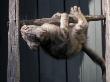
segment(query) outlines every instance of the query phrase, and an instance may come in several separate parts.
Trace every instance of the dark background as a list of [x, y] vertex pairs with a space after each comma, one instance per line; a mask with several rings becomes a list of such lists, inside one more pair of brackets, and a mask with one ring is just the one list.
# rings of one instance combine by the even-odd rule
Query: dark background
[[7, 65], [8, 51], [8, 25], [7, 27], [8, 23], [7, 25], [8, 21], [8, 0], [1, 0], [0, 5], [0, 76], [1, 74], [0, 78], [0, 82], [6, 82], [7, 80]]

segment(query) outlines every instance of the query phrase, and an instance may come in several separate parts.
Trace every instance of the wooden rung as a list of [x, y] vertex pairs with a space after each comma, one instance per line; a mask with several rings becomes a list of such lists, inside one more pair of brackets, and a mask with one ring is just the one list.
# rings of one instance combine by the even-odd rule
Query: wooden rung
[[[24, 24], [33, 25], [31, 24], [36, 25], [41, 25], [45, 23], [48, 23], [59, 24], [60, 20], [60, 17], [55, 17], [57, 18], [50, 17], [52, 18], [43, 18], [39, 19], [25, 20], [21, 20], [20, 23], [22, 25]], [[105, 18], [105, 16], [103, 15], [87, 15], [85, 16], [88, 22], [91, 21], [95, 21], [104, 20]], [[76, 18], [71, 15], [69, 15], [69, 22], [72, 23], [76, 23], [78, 21], [75, 19]]]

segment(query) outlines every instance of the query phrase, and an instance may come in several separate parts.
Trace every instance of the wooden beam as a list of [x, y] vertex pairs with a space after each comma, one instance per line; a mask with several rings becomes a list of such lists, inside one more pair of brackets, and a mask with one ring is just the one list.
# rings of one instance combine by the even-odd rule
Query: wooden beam
[[19, 48], [19, 0], [9, 0], [9, 24], [8, 39], [8, 61], [7, 76], [7, 82], [20, 82], [20, 63]]
[[105, 0], [105, 4], [106, 2], [105, 6], [106, 20], [106, 56], [105, 54], [106, 58], [105, 56], [106, 60], [106, 82], [110, 82], [110, 0]]
[[[24, 20], [20, 21], [21, 25], [26, 24], [40, 25], [42, 25], [44, 23], [50, 23], [59, 24], [60, 20], [60, 17], [55, 17], [57, 18], [50, 17], [52, 18], [46, 18], [36, 19], [28, 20]], [[99, 15], [91, 16], [93, 15], [89, 15], [85, 16], [88, 22], [91, 21], [95, 21], [104, 20], [105, 18], [105, 16], [103, 15]], [[69, 16], [69, 22], [72, 23], [76, 23], [77, 21], [77, 20], [74, 16], [70, 15]]]

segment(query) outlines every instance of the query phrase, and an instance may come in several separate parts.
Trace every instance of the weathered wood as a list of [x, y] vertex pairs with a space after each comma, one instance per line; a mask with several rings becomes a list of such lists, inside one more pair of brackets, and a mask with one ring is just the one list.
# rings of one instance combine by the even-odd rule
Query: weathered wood
[[20, 82], [20, 63], [19, 48], [19, 11], [18, 13], [19, 9], [19, 0], [9, 0], [9, 25], [8, 40], [8, 61], [7, 76], [7, 82]]
[[106, 20], [106, 56], [105, 54], [106, 58], [105, 56], [106, 60], [106, 82], [110, 82], [110, 0], [105, 0], [106, 3], [105, 6]]
[[[20, 21], [21, 25], [24, 24], [28, 24], [41, 25], [44, 23], [50, 23], [59, 24], [60, 20], [60, 17], [55, 17], [57, 18], [52, 17], [50, 18], [46, 18], [36, 19], [28, 20], [24, 20]], [[99, 15], [91, 16], [93, 15], [89, 15], [85, 16], [88, 22], [89, 21], [95, 21], [104, 20], [105, 18], [105, 16], [103, 15]], [[74, 16], [70, 15], [69, 16], [70, 19], [69, 20], [70, 23], [76, 23], [77, 21], [77, 20]]]

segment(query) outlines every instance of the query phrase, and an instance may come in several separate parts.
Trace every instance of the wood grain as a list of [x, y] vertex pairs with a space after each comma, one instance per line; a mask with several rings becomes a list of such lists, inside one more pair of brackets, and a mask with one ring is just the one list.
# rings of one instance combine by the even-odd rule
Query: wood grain
[[19, 48], [19, 11], [18, 13], [19, 9], [19, 5], [18, 7], [19, 3], [19, 0], [10, 0], [9, 3], [9, 24], [8, 39], [8, 61], [7, 76], [7, 82], [20, 82], [20, 63]]

